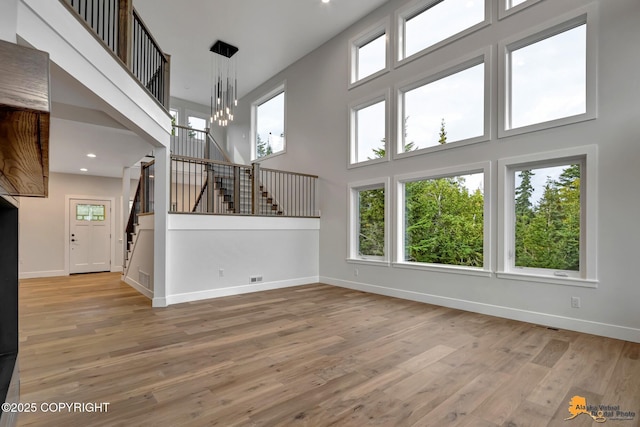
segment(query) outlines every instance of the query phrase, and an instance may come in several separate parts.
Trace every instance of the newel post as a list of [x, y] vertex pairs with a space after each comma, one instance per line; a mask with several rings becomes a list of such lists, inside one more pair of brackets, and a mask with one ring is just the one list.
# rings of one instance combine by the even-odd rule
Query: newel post
[[119, 0], [119, 9], [118, 42], [118, 56], [125, 64], [129, 68], [131, 68], [131, 61], [132, 31], [133, 9], [133, 0]]
[[253, 168], [251, 177], [252, 189], [252, 214], [257, 216], [260, 212], [260, 208], [259, 204], [261, 199], [260, 191], [261, 193], [260, 184], [260, 163], [252, 163], [252, 168]]

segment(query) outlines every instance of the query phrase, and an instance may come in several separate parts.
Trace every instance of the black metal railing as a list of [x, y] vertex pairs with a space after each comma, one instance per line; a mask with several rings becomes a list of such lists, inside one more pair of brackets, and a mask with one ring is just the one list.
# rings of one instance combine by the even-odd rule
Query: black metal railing
[[76, 15], [104, 44], [109, 50], [123, 62], [125, 66], [159, 103], [168, 109], [169, 105], [169, 93], [170, 57], [163, 52], [142, 20], [132, 5], [132, 0], [59, 0], [74, 11]]
[[149, 214], [154, 213], [154, 177], [155, 167], [153, 161], [149, 163], [143, 163], [139, 180], [125, 231], [126, 235], [126, 245], [123, 252], [124, 257], [123, 266], [128, 265], [128, 251], [131, 250], [131, 245], [133, 241], [133, 236], [135, 232], [135, 227], [138, 223], [138, 219], [141, 214]]
[[171, 154], [178, 156], [214, 160], [224, 162], [231, 163], [228, 155], [213, 138], [207, 130], [204, 131], [178, 125], [174, 125], [172, 130], [171, 147]]
[[131, 60], [130, 68], [132, 72], [154, 97], [162, 103], [169, 99], [169, 94], [164, 92], [168, 89], [167, 81], [168, 75], [166, 69], [168, 60], [137, 13], [134, 8], [133, 12], [132, 33]]
[[140, 179], [141, 184], [140, 191], [141, 191], [140, 212], [144, 214], [154, 212], [154, 207], [155, 175], [155, 161], [142, 164], [141, 181]]
[[248, 215], [302, 217], [319, 217], [317, 186], [317, 176], [261, 168], [257, 163], [250, 166], [199, 158], [171, 155], [171, 164], [170, 213], [199, 213], [225, 215]]
[[312, 217], [317, 216], [316, 203], [316, 190], [317, 176], [292, 172], [287, 172], [271, 169], [259, 168], [260, 184], [258, 191], [262, 191], [263, 198], [266, 192], [273, 201], [272, 204], [277, 207], [277, 214], [286, 216], [301, 217]]
[[109, 49], [117, 55], [119, 54], [119, 8], [120, 0], [67, 0], [67, 2], [77, 13], [91, 28], [105, 44]]

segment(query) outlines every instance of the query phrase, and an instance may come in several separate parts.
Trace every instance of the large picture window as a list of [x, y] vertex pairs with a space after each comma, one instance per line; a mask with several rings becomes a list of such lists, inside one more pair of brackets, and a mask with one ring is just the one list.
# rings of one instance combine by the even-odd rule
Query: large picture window
[[[586, 227], [594, 221], [593, 205], [595, 196], [594, 163], [595, 149], [589, 147], [585, 149], [573, 149], [554, 154], [525, 156], [501, 161], [503, 169], [505, 189], [504, 206], [505, 247], [503, 251], [503, 270], [510, 273], [541, 277], [545, 276], [561, 280], [592, 280], [596, 277], [592, 246], [595, 239], [595, 230]], [[561, 154], [574, 154], [567, 157]]]
[[253, 158], [258, 159], [268, 156], [284, 152], [286, 147], [285, 140], [285, 93], [283, 85], [277, 89], [253, 104], [253, 145], [254, 147]]
[[402, 237], [397, 260], [406, 265], [416, 265], [460, 268], [479, 271], [490, 270], [489, 253], [489, 234], [488, 201], [485, 192], [489, 164], [480, 164], [467, 170], [463, 169], [441, 173], [398, 177], [398, 189], [401, 195], [401, 201], [398, 214], [402, 219], [399, 225], [399, 233]]
[[487, 96], [484, 56], [483, 56], [401, 88], [399, 94], [398, 153], [406, 153], [426, 148], [444, 146], [450, 143], [465, 141], [475, 142], [487, 139], [488, 132], [487, 109]]

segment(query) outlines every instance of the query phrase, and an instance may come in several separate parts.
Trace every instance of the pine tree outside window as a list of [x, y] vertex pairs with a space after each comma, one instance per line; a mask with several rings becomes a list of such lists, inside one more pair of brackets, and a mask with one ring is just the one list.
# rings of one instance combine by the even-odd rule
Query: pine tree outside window
[[252, 158], [254, 160], [260, 159], [268, 156], [284, 153], [286, 149], [285, 112], [285, 92], [284, 83], [252, 104], [252, 145], [253, 149]]
[[500, 198], [501, 206], [499, 212], [504, 212], [503, 220], [498, 223], [504, 223], [503, 237], [499, 241], [505, 244], [498, 249], [502, 255], [499, 259], [498, 275], [525, 280], [546, 277], [553, 283], [587, 286], [595, 286], [596, 280], [595, 242], [597, 234], [595, 227], [595, 200], [596, 196], [595, 163], [596, 150], [592, 146], [556, 151], [557, 158], [551, 152], [500, 160], [499, 164], [503, 170], [499, 185], [504, 187], [504, 200]]

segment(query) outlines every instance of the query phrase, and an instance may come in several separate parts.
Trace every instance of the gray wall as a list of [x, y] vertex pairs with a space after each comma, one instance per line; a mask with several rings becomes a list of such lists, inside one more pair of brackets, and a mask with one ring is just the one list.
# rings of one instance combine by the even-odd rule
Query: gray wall
[[[111, 230], [112, 236], [115, 246], [115, 258], [111, 259], [112, 271], [121, 270], [123, 257], [122, 248], [123, 225], [129, 218], [122, 220], [121, 198], [122, 194], [122, 179], [71, 174], [51, 173], [49, 183], [49, 198], [20, 198], [19, 224], [20, 228], [20, 253], [19, 270], [21, 278], [60, 276], [64, 275], [67, 268], [65, 264], [65, 224], [68, 219], [65, 216], [65, 196], [85, 196], [109, 199], [113, 198], [115, 202], [111, 207], [115, 220], [115, 229]], [[131, 180], [131, 197], [136, 194], [137, 180]]]
[[[594, 120], [501, 139], [497, 139], [497, 60], [494, 56], [490, 141], [354, 169], [347, 169], [348, 143], [348, 104], [379, 91], [489, 45], [496, 51], [500, 40], [590, 3], [582, 0], [543, 1], [506, 19], [498, 20], [494, 9], [493, 24], [444, 48], [402, 66], [364, 85], [348, 90], [348, 41], [384, 18], [392, 18], [395, 10], [407, 2], [403, 0], [392, 0], [386, 5], [268, 81], [240, 101], [237, 121], [228, 130], [227, 139], [238, 162], [250, 161], [250, 104], [283, 81], [287, 84], [287, 154], [262, 161], [262, 166], [318, 174], [321, 179], [320, 277], [324, 282], [540, 323], [640, 341], [640, 311], [637, 306], [640, 296], [637, 274], [634, 268], [638, 253], [640, 206], [638, 194], [640, 147], [640, 81], [638, 74], [640, 59], [636, 49], [640, 44], [640, 4], [636, 0], [596, 1], [599, 7], [598, 60], [598, 118]], [[597, 251], [599, 284], [596, 289], [498, 278], [405, 269], [389, 266], [354, 265], [346, 262], [348, 223], [347, 186], [349, 182], [486, 161], [496, 163], [497, 159], [596, 143], [599, 150], [598, 246]], [[492, 200], [493, 257], [497, 257], [497, 200]], [[582, 309], [571, 309], [570, 296], [582, 298]], [[497, 176], [493, 175], [492, 189], [497, 193]], [[356, 266], [360, 275], [353, 276]]]

